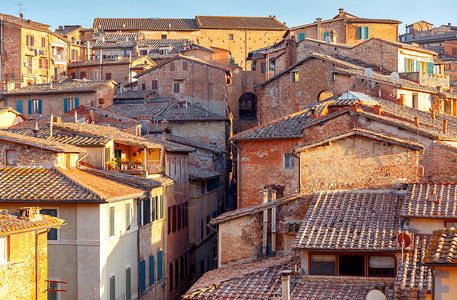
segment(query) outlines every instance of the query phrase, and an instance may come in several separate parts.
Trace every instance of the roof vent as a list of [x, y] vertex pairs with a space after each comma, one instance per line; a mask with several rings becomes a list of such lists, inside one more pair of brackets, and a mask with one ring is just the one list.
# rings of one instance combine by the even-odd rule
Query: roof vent
[[437, 189], [435, 185], [431, 190], [429, 195], [428, 200], [430, 202], [439, 202], [439, 199], [437, 195]]

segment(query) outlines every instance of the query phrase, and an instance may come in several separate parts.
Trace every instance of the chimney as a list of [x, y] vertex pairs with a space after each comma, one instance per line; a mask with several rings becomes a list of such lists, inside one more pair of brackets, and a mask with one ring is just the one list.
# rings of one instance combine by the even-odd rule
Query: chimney
[[398, 100], [400, 105], [405, 106], [405, 103], [404, 94], [401, 94], [399, 99]]
[[414, 117], [414, 122], [416, 127], [419, 127], [419, 117], [417, 116]]
[[297, 42], [295, 41], [295, 37], [290, 38], [292, 39], [287, 39], [285, 43], [285, 47], [286, 63], [286, 68], [288, 68], [296, 63], [296, 48]]
[[300, 110], [300, 104], [299, 103], [295, 103], [295, 112], [301, 111]]
[[431, 112], [431, 116], [434, 121], [436, 118], [435, 112], [433, 109]]
[[281, 296], [282, 294], [281, 300], [290, 300], [290, 276], [293, 271], [291, 270], [284, 270], [280, 272], [281, 280]]
[[28, 24], [32, 25], [30, 24], [32, 24], [32, 20], [27, 20]]
[[382, 115], [382, 110], [380, 105], [375, 105], [373, 108], [373, 113], [377, 115]]
[[35, 222], [35, 221], [39, 221], [43, 219], [42, 215], [40, 213], [40, 208], [38, 207], [21, 207], [23, 208], [19, 208], [18, 211], [19, 213], [18, 218], [25, 219]]
[[[266, 256], [267, 254], [267, 248], [268, 228], [268, 211], [266, 208], [263, 212], [263, 227], [262, 246], [262, 256]], [[268, 192], [270, 192], [266, 189], [264, 189], [263, 192], [263, 204], [266, 204], [268, 201]]]
[[443, 120], [443, 133], [446, 134], [447, 134], [447, 123], [448, 121], [447, 120]]
[[32, 131], [34, 135], [34, 137], [38, 137], [38, 133], [40, 129], [39, 130], [38, 124], [36, 121], [34, 128], [33, 127]]
[[339, 16], [342, 17], [344, 13], [344, 9], [343, 8], [339, 8]]
[[317, 28], [317, 40], [321, 40], [322, 39], [321, 28], [321, 24], [322, 18], [316, 18]]
[[320, 118], [319, 117], [319, 115], [316, 109], [314, 108], [313, 107], [310, 111], [310, 113], [309, 118], [314, 119]]

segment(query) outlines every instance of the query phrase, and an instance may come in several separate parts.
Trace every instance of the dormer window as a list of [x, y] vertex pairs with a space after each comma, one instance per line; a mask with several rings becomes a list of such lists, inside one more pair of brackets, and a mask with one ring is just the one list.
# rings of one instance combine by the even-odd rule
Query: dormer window
[[6, 161], [6, 165], [17, 165], [17, 151], [15, 150], [7, 150], [5, 151]]

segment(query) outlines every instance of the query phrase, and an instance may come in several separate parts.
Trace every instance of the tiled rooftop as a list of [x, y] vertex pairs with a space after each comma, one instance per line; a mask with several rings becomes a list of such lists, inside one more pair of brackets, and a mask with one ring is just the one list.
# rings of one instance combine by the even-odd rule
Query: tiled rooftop
[[157, 138], [151, 137], [146, 135], [145, 138], [154, 143], [162, 145], [165, 149], [166, 151], [175, 152], [192, 152], [196, 150], [192, 147], [187, 146], [179, 143], [172, 142]]
[[421, 182], [417, 183], [410, 183], [408, 186], [408, 191], [406, 199], [401, 210], [401, 216], [409, 217], [424, 218], [455, 219], [457, 218], [457, 182]]
[[[284, 257], [273, 257], [221, 268], [205, 273], [183, 297], [185, 299], [211, 299], [215, 300], [238, 299], [276, 299], [273, 294], [281, 292], [281, 285], [280, 272], [284, 270], [294, 270], [293, 258], [289, 256]], [[291, 299], [321, 300], [326, 299], [352, 300], [357, 299], [364, 299], [371, 289], [377, 289], [385, 291], [393, 291], [395, 279], [325, 276], [292, 276], [290, 280], [291, 284]]]
[[433, 235], [426, 251], [423, 263], [426, 264], [457, 264], [457, 229], [453, 227], [449, 228], [446, 228], [433, 231]]
[[[98, 59], [93, 59], [89, 60], [85, 60], [72, 62], [73, 63], [68, 64], [68, 68], [73, 68], [91, 66], [99, 66], [100, 64], [100, 60]], [[130, 64], [130, 60], [129, 57], [121, 57], [119, 58], [106, 58], [102, 59], [102, 65], [113, 65], [126, 64]]]
[[0, 236], [4, 236], [18, 233], [29, 230], [36, 229], [54, 227], [58, 227], [64, 223], [64, 220], [59, 219], [55, 217], [40, 214], [35, 216], [27, 217], [23, 217], [18, 214], [18, 212], [9, 212], [6, 210], [0, 210]]
[[202, 181], [217, 177], [221, 175], [219, 172], [211, 171], [213, 170], [202, 169], [198, 167], [191, 164], [189, 166], [189, 180], [192, 181]]
[[54, 128], [62, 130], [69, 133], [75, 133], [82, 136], [99, 137], [108, 139], [112, 139], [118, 142], [140, 147], [151, 148], [161, 148], [161, 146], [151, 142], [140, 136], [138, 136], [125, 132], [113, 127], [104, 126], [92, 124], [80, 123], [65, 123], [62, 122], [58, 123], [54, 123]]
[[34, 84], [7, 92], [2, 93], [5, 95], [28, 95], [43, 94], [66, 93], [94, 92], [98, 89], [102, 87], [111, 83], [113, 81], [96, 81], [74, 80], [68, 80], [63, 82], [43, 84]]
[[43, 138], [36, 138], [32, 136], [29, 136], [4, 130], [0, 130], [0, 141], [12, 142], [32, 146], [38, 148], [55, 152], [70, 152], [74, 153], [85, 152], [85, 150], [76, 146], [63, 143], [59, 141], [42, 139]]
[[184, 19], [162, 18], [94, 18], [93, 29], [99, 29], [105, 31], [130, 30], [149, 30], [172, 31], [194, 31], [199, 29], [195, 19]]
[[180, 136], [169, 134], [166, 137], [167, 141], [169, 141], [189, 146], [195, 148], [204, 150], [212, 152], [217, 154], [221, 154], [225, 153], [225, 150], [214, 146], [198, 142], [198, 141], [188, 139]]
[[117, 100], [127, 100], [144, 99], [153, 94], [155, 92], [151, 90], [129, 90], [127, 91], [123, 91], [122, 94], [116, 95], [115, 95], [113, 99], [116, 101]]
[[199, 28], [202, 29], [237, 29], [250, 30], [248, 29], [257, 30], [277, 30], [284, 31], [288, 29], [283, 23], [277, 21], [275, 17], [242, 17], [220, 16], [196, 16], [196, 20]]
[[399, 214], [402, 203], [403, 197], [391, 191], [324, 191], [315, 195], [314, 201], [309, 208], [293, 244], [293, 248], [298, 249], [329, 250], [385, 251], [398, 251], [397, 235], [400, 229], [400, 219]]
[[81, 167], [85, 172], [93, 174], [104, 178], [117, 180], [117, 181], [138, 186], [145, 188], [150, 189], [156, 188], [161, 186], [160, 182], [150, 179], [132, 175], [127, 174], [120, 172], [103, 170], [94, 168]]

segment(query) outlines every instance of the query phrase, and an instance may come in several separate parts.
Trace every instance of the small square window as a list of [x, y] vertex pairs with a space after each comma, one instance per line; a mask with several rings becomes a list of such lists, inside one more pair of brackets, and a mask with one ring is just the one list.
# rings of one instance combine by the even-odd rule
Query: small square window
[[299, 80], [299, 73], [298, 71], [294, 71], [293, 73], [292, 71], [292, 82], [298, 82]]
[[313, 275], [335, 275], [336, 271], [336, 259], [335, 255], [318, 255], [312, 254], [310, 258], [310, 274]]
[[167, 35], [166, 34], [162, 34], [161, 37], [161, 39], [167, 39]]
[[175, 82], [174, 85], [174, 93], [180, 93], [180, 84], [179, 82]]
[[6, 150], [6, 165], [17, 165], [17, 151], [15, 150]]
[[[48, 215], [50, 216], [57, 217], [57, 209], [43, 209], [39, 212], [43, 215]], [[47, 239], [50, 240], [57, 240], [57, 229], [55, 228], [51, 228], [47, 235]]]
[[158, 81], [156, 80], [152, 80], [151, 89], [153, 90], [157, 90], [158, 88]]
[[293, 155], [290, 153], [284, 153], [284, 168], [293, 168], [295, 167], [295, 163]]
[[229, 34], [228, 40], [229, 39], [230, 40], [234, 40], [234, 35], [233, 34]]
[[107, 80], [111, 80], [112, 76], [111, 77], [111, 73], [106, 73], [105, 76], [106, 81]]

